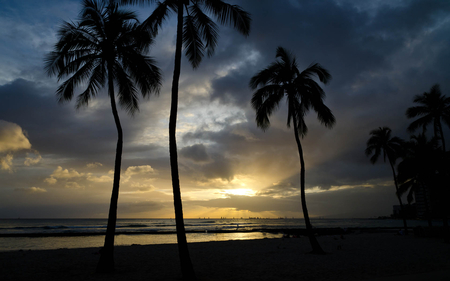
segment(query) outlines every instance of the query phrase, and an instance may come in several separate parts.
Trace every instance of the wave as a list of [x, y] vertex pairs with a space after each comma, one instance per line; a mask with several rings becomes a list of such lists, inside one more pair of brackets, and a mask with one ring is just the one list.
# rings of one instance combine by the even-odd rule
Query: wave
[[143, 224], [128, 224], [126, 225], [117, 225], [116, 228], [145, 228], [150, 226]]

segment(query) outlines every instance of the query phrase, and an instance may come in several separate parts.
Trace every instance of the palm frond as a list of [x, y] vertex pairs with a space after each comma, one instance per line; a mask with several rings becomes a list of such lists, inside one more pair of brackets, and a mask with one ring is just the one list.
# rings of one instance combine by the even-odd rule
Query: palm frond
[[95, 96], [100, 88], [104, 87], [105, 83], [106, 71], [104, 68], [104, 64], [99, 63], [93, 70], [89, 80], [88, 85], [83, 93], [80, 94], [77, 98], [76, 108], [78, 109], [84, 106], [88, 106], [89, 102], [91, 98], [95, 97]]
[[129, 76], [119, 64], [115, 64], [113, 68], [114, 74], [119, 90], [117, 94], [119, 101], [120, 106], [125, 109], [127, 113], [133, 116], [135, 112], [139, 110], [137, 91], [130, 76]]
[[211, 57], [213, 55], [217, 42], [219, 36], [218, 33], [218, 28], [216, 24], [206, 15], [201, 10], [198, 5], [194, 4], [194, 5], [190, 6], [190, 11], [192, 16], [195, 20], [196, 26], [198, 27], [198, 31], [201, 35], [206, 43], [205, 46], [207, 50], [208, 57]]
[[168, 1], [161, 2], [157, 1], [154, 2], [157, 2], [157, 6], [150, 16], [145, 20], [142, 23], [142, 27], [152, 34], [155, 37], [158, 33], [159, 29], [168, 17], [171, 10], [170, 8], [169, 10], [169, 5]]
[[274, 85], [270, 85], [257, 90], [254, 94], [252, 98], [252, 106], [256, 111], [256, 120], [257, 126], [265, 130], [270, 126], [270, 122], [269, 118], [273, 112], [273, 111], [277, 109], [282, 98], [283, 98], [284, 94], [281, 88]]
[[205, 47], [200, 37], [198, 28], [193, 18], [190, 14], [184, 17], [182, 40], [185, 48], [185, 53], [189, 61], [194, 69], [198, 67], [204, 55], [204, 51]]
[[245, 36], [249, 36], [251, 20], [250, 14], [246, 12], [239, 6], [235, 5], [231, 5], [220, 0], [204, 0], [202, 1], [198, 1], [203, 3], [207, 11], [213, 14], [216, 18], [221, 24], [231, 26], [235, 28], [239, 32]]
[[426, 115], [412, 122], [408, 127], [408, 131], [412, 133], [413, 132], [417, 130], [418, 128], [422, 127], [423, 132], [426, 132], [427, 127], [432, 121], [433, 123], [433, 119], [431, 115]]
[[159, 92], [161, 85], [162, 76], [159, 69], [156, 65], [155, 59], [143, 55], [139, 53], [131, 52], [122, 58], [122, 65], [124, 69], [136, 83], [140, 90], [142, 95], [145, 97], [152, 93], [159, 94]]
[[317, 76], [322, 83], [326, 84], [330, 81], [332, 77], [328, 70], [327, 70], [317, 63], [313, 64], [311, 64], [308, 68], [301, 72], [299, 76], [304, 78], [302, 79], [313, 79], [314, 76]]
[[249, 87], [252, 89], [256, 89], [260, 86], [264, 86], [268, 84], [268, 83], [279, 84], [275, 82], [281, 79], [277, 78], [279, 71], [280, 73], [281, 65], [277, 62], [273, 62], [275, 63], [272, 63], [266, 68], [262, 70], [252, 77], [249, 83]]

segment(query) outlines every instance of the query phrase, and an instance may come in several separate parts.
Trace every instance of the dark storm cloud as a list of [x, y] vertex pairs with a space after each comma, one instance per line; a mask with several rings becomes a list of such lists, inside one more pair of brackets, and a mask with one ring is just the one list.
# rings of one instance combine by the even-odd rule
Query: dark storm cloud
[[119, 204], [118, 208], [120, 211], [120, 213], [125, 215], [128, 214], [135, 214], [148, 212], [157, 211], [166, 208], [172, 207], [173, 204], [169, 202], [170, 203], [164, 203], [152, 201], [139, 201], [141, 202], [129, 203], [125, 203]]
[[232, 71], [230, 74], [224, 77], [213, 80], [212, 87], [211, 100], [219, 99], [223, 104], [233, 104], [244, 108], [250, 105], [251, 96], [251, 92], [248, 86], [249, 79], [248, 72], [244, 73], [241, 71]]
[[[381, 126], [391, 126], [394, 135], [408, 139], [406, 128], [411, 121], [405, 117], [405, 110], [412, 105], [413, 96], [428, 90], [436, 82], [440, 82], [444, 93], [450, 92], [449, 51], [447, 47], [450, 42], [448, 19], [450, 2], [442, 1], [413, 1], [396, 5], [375, 4], [369, 9], [352, 2], [340, 4], [334, 1], [286, 1], [281, 4], [274, 1], [258, 1], [257, 6], [247, 0], [236, 2], [252, 14], [253, 22], [251, 36], [246, 40], [231, 35], [233, 31], [226, 29], [222, 34], [228, 41], [225, 45], [233, 50], [232, 56], [247, 44], [260, 54], [256, 64], [248, 63], [240, 68], [232, 69], [226, 76], [213, 79], [211, 86], [211, 98], [225, 104], [233, 104], [246, 109], [248, 121], [253, 123], [254, 113], [249, 107], [251, 94], [248, 84], [251, 76], [275, 60], [275, 48], [280, 45], [289, 49], [297, 56], [300, 70], [312, 62], [318, 62], [329, 69], [334, 78], [329, 85], [324, 86], [327, 96], [325, 102], [335, 114], [338, 123], [332, 130], [326, 131], [315, 119], [315, 113], [311, 112], [306, 119], [310, 130], [308, 136], [302, 141], [307, 159], [314, 167], [307, 170], [307, 183], [309, 187], [320, 186], [327, 190], [333, 185], [353, 184], [374, 178], [387, 180], [391, 173], [381, 162], [372, 166], [363, 152], [371, 130]], [[245, 148], [258, 144], [250, 142], [243, 136], [235, 134], [231, 126], [226, 126], [219, 132], [200, 131], [184, 135], [185, 139], [207, 140], [212, 141], [232, 155], [245, 154], [255, 150]], [[254, 129], [255, 125], [249, 124], [244, 130], [258, 136], [266, 145], [273, 144], [269, 139], [280, 142], [278, 146], [289, 143], [289, 134], [284, 138], [277, 135], [276, 128], [284, 123], [276, 123], [279, 115], [284, 120], [283, 101], [278, 113], [272, 116], [272, 126], [264, 135]], [[219, 64], [227, 57], [219, 54], [204, 64]]]
[[[80, 160], [82, 165], [94, 161], [100, 162], [105, 161], [113, 161], [117, 138], [117, 134], [108, 100], [100, 97], [91, 101], [88, 107], [75, 110], [73, 103], [58, 104], [54, 95], [54, 90], [30, 81], [19, 79], [0, 87], [0, 111], [5, 121], [17, 123], [26, 131], [34, 149], [47, 156], [56, 155]], [[131, 118], [121, 111], [122, 124], [125, 136], [124, 152], [129, 153], [130, 156], [137, 155], [151, 154], [155, 151], [161, 149], [160, 145], [154, 144], [133, 145], [126, 141], [134, 138], [142, 129], [138, 125], [150, 121]], [[92, 109], [94, 102], [98, 102], [95, 109]], [[104, 94], [100, 91], [99, 95]]]
[[196, 162], [205, 162], [209, 160], [210, 158], [207, 153], [206, 148], [203, 144], [198, 144], [194, 145], [185, 147], [180, 150], [180, 155], [185, 158], [190, 159]]
[[258, 193], [259, 196], [269, 196], [274, 197], [272, 196], [281, 197], [290, 197], [300, 192], [299, 185], [300, 184], [295, 184], [294, 182], [288, 181], [281, 181], [283, 182], [276, 183], [269, 187], [265, 188], [259, 192]]
[[95, 127], [90, 126], [95, 122], [80, 122], [77, 118], [77, 113], [71, 104], [58, 105], [51, 89], [40, 87], [36, 83], [20, 79], [8, 84], [0, 86], [0, 111], [4, 114], [6, 121], [14, 122], [22, 127], [28, 133], [30, 141], [35, 149], [44, 154], [89, 155], [101, 153], [110, 149], [114, 150], [114, 146], [109, 144], [109, 140], [112, 136], [111, 131], [108, 127], [97, 123]]

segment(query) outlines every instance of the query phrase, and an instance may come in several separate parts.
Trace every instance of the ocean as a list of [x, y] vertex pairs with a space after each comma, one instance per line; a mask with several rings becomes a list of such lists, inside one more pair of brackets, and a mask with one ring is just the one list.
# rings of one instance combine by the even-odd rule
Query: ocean
[[[31, 250], [38, 250], [68, 248], [102, 247], [107, 223], [107, 219], [0, 219], [0, 251]], [[269, 230], [288, 229], [305, 229], [304, 219], [267, 219], [253, 218], [243, 219], [205, 219], [184, 219], [188, 242], [201, 242], [252, 239], [277, 238], [281, 237], [283, 233], [273, 233]], [[176, 243], [175, 226], [175, 219], [117, 219], [115, 245], [152, 244], [169, 244]], [[314, 228], [401, 228], [403, 224], [402, 220], [390, 219], [311, 219]], [[409, 220], [408, 227], [427, 226], [427, 221]], [[436, 221], [433, 225], [439, 225], [440, 221]]]

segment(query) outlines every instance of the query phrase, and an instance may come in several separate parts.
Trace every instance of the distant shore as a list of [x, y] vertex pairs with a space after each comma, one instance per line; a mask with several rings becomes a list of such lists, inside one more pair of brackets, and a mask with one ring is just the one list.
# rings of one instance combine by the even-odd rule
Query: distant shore
[[[359, 232], [345, 235], [326, 235], [317, 237], [327, 255], [315, 255], [307, 254], [311, 249], [306, 237], [214, 242], [190, 243], [189, 247], [195, 270], [200, 280], [325, 280], [377, 280], [384, 277], [433, 272], [441, 275], [450, 272], [450, 244], [445, 244], [441, 239], [417, 237], [413, 235], [403, 236], [392, 232], [370, 233]], [[14, 251], [0, 252], [0, 271], [3, 280], [80, 280], [181, 280], [177, 250], [177, 246], [173, 244], [163, 245], [143, 245], [121, 246], [115, 248], [116, 272], [110, 275], [95, 275], [95, 267], [99, 257], [99, 248], [69, 249], [34, 251]]]

